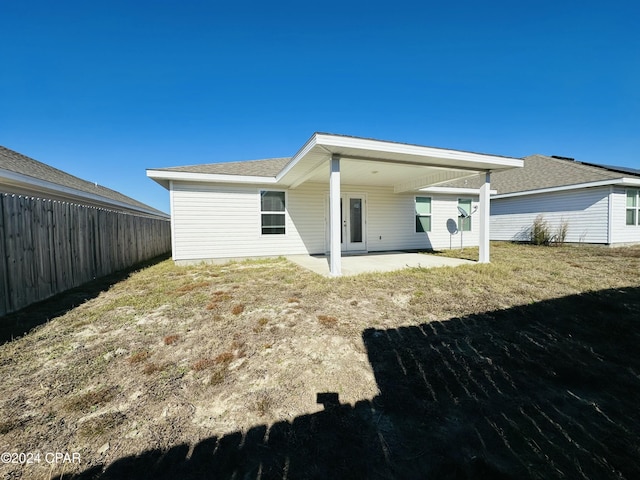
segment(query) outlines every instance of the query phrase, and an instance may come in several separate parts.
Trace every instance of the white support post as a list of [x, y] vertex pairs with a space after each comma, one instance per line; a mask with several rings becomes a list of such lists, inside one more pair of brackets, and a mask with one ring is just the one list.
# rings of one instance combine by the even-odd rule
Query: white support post
[[332, 155], [331, 159], [330, 176], [330, 190], [329, 201], [330, 219], [329, 223], [330, 233], [330, 272], [332, 276], [341, 276], [341, 209], [340, 200], [341, 196], [340, 173], [340, 157], [337, 155]]
[[484, 184], [480, 187], [479, 198], [479, 263], [489, 263], [490, 259], [490, 244], [489, 240], [490, 236], [490, 173], [486, 172], [485, 180]]

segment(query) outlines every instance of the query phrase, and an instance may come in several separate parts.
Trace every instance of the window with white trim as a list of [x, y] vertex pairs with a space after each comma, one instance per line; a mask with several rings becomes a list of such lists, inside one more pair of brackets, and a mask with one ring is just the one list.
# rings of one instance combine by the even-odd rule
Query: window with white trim
[[285, 192], [281, 191], [274, 191], [260, 190], [261, 233], [264, 235], [283, 235], [286, 233], [285, 222]]
[[465, 211], [467, 216], [459, 215], [458, 227], [459, 231], [471, 231], [472, 224], [471, 211], [472, 203], [471, 199], [458, 198], [458, 207]]
[[418, 233], [431, 232], [431, 197], [424, 197], [416, 196], [415, 199], [415, 232]]
[[631, 226], [640, 225], [640, 189], [626, 189], [626, 225]]

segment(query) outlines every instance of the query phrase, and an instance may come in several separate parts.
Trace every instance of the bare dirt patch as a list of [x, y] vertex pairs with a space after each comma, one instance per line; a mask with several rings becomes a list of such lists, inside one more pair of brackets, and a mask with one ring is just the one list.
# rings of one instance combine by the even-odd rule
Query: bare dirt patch
[[[640, 285], [640, 249], [552, 248], [494, 244], [492, 264], [428, 270], [420, 269], [329, 280], [281, 260], [178, 267], [166, 261], [140, 271], [29, 334], [0, 347], [0, 373], [4, 381], [0, 397], [0, 451], [80, 452], [81, 465], [0, 465], [5, 478], [53, 478], [63, 473], [91, 479], [106, 467], [108, 478], [118, 478], [118, 465], [130, 465], [121, 478], [144, 478], [153, 463], [158, 478], [173, 474], [200, 479], [196, 457], [213, 442], [216, 451], [230, 454], [216, 459], [221, 476], [252, 474], [249, 465], [276, 474], [283, 465], [277, 455], [289, 455], [292, 477], [345, 476], [347, 471], [363, 479], [379, 467], [382, 476], [450, 477], [527, 478], [558, 476], [573, 477], [578, 467], [560, 451], [571, 451], [588, 478], [633, 478], [640, 470], [637, 460], [624, 460], [638, 444], [639, 419], [632, 411], [623, 423], [616, 407], [626, 414], [630, 403], [619, 399], [613, 378], [631, 392], [640, 394], [640, 367], [633, 318], [640, 318], [637, 290]], [[628, 446], [609, 446], [601, 439], [603, 434], [623, 437]], [[595, 467], [580, 456], [593, 448], [600, 449]], [[182, 467], [181, 474], [163, 463], [172, 458]]]

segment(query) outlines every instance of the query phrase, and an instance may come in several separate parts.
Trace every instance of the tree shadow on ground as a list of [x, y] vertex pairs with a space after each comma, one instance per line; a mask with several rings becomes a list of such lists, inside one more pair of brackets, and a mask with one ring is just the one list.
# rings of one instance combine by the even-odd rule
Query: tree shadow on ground
[[0, 345], [6, 343], [27, 333], [32, 329], [47, 322], [53, 318], [63, 315], [70, 310], [83, 303], [98, 296], [102, 292], [108, 290], [111, 286], [124, 280], [133, 272], [166, 260], [170, 254], [166, 254], [137, 264], [125, 269], [91, 281], [63, 292], [19, 310], [0, 317]]
[[263, 424], [247, 431], [207, 439], [193, 446], [183, 444], [164, 451], [156, 450], [121, 459], [105, 467], [100, 464], [72, 477], [77, 479], [210, 478], [354, 478], [523, 479], [573, 478], [598, 479], [640, 478], [640, 288], [631, 288], [583, 294], [477, 315], [388, 330], [368, 329], [362, 335], [381, 394], [377, 398], [364, 400], [353, 406], [338, 403], [336, 394], [320, 395], [326, 410], [269, 426]]

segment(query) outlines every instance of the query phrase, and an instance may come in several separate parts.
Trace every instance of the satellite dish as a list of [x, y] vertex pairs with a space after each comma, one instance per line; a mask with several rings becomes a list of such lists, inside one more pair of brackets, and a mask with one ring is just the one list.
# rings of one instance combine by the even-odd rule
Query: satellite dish
[[462, 207], [458, 206], [457, 208], [459, 213], [459, 216], [466, 218], [470, 216], [470, 214], [465, 211]]

